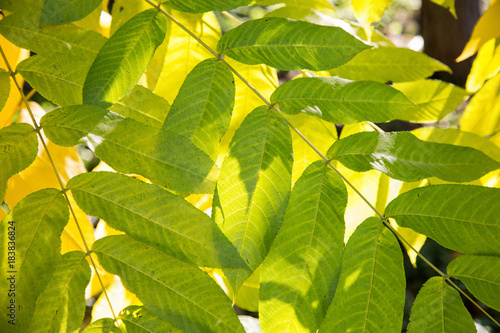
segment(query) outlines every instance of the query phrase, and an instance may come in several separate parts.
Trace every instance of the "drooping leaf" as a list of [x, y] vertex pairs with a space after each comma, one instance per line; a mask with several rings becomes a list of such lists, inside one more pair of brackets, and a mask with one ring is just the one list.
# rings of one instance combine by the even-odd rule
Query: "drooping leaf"
[[407, 329], [409, 333], [425, 332], [434, 333], [457, 332], [472, 333], [477, 331], [471, 316], [465, 307], [458, 292], [446, 283], [444, 279], [440, 277], [432, 277], [423, 285], [416, 298], [411, 311], [410, 322]]
[[486, 82], [482, 88], [473, 96], [466, 108], [461, 119], [460, 124], [461, 130], [474, 133], [483, 136], [488, 136], [500, 132], [500, 74], [497, 74], [495, 77]]
[[[60, 256], [61, 234], [69, 218], [67, 204], [61, 192], [55, 189], [45, 189], [34, 193], [24, 198], [0, 224], [0, 239], [5, 251], [1, 252], [2, 279], [0, 284], [2, 308], [7, 309], [14, 298], [14, 318], [8, 318], [14, 320], [15, 329], [21, 332], [27, 332], [35, 309], [35, 302], [42, 292], [51, 277]], [[9, 332], [14, 327], [5, 319], [0, 321], [0, 331]], [[7, 292], [12, 282], [15, 286], [14, 295]], [[9, 278], [15, 277], [9, 281], [4, 277], [4, 273]], [[6, 251], [14, 247], [15, 251]]]
[[424, 122], [425, 121], [436, 121], [440, 120], [445, 116], [457, 108], [467, 95], [465, 90], [452, 84], [436, 80], [420, 80], [418, 81], [393, 84], [394, 88], [400, 91], [408, 98], [417, 105], [410, 108], [399, 116], [400, 120]]
[[387, 7], [389, 7], [393, 2], [393, 0], [353, 0], [351, 4], [355, 15], [358, 22], [364, 27], [370, 41], [371, 38], [371, 33], [373, 30], [372, 24], [378, 22], [381, 18]]
[[[111, 227], [125, 232], [131, 237], [155, 248], [179, 260], [200, 266], [226, 268], [224, 267], [242, 268], [246, 267], [233, 246], [208, 216], [194, 207], [182, 198], [154, 185], [145, 183], [137, 179], [118, 174], [106, 172], [93, 172], [74, 177], [68, 183], [67, 188], [70, 189], [78, 204], [87, 214], [104, 219]], [[137, 200], [138, 194], [141, 200]]]
[[244, 332], [243, 328], [239, 323], [229, 300], [225, 294], [209, 276], [197, 267], [177, 260], [126, 236], [108, 236], [95, 242], [92, 251], [97, 253], [101, 264], [109, 272], [119, 275], [126, 288], [136, 294], [148, 309], [157, 316], [188, 332]]
[[349, 240], [344, 251], [340, 276], [332, 303], [320, 328], [320, 332], [401, 332], [405, 297], [405, 279], [402, 253], [398, 242], [394, 235], [382, 223], [379, 218], [372, 217], [360, 224]]
[[50, 25], [58, 25], [79, 20], [87, 16], [95, 9], [99, 6], [102, 0], [45, 0], [40, 21], [40, 27]]
[[276, 103], [285, 114], [297, 114], [301, 112], [314, 115], [332, 123], [345, 124], [351, 124], [363, 121], [384, 122], [388, 120], [397, 119], [405, 110], [415, 105], [400, 92], [389, 86], [378, 82], [368, 81], [355, 82], [334, 77], [317, 77], [313, 78], [301, 78], [284, 83], [274, 92], [271, 98], [271, 103]]
[[455, 1], [456, 0], [430, 0], [433, 2], [449, 10], [456, 19]]
[[100, 50], [87, 75], [83, 89], [83, 103], [109, 107], [128, 93], [138, 81], [146, 68], [156, 49], [164, 40], [166, 33], [166, 22], [164, 16], [154, 8], [139, 13], [118, 29]]
[[199, 148], [215, 160], [218, 154], [220, 142], [229, 125], [232, 110], [234, 106], [235, 90], [233, 75], [226, 65], [216, 59], [208, 59], [197, 65], [189, 74], [181, 87], [177, 96], [164, 123], [163, 128], [187, 137]]
[[[214, 208], [212, 213], [220, 228], [233, 244], [252, 270], [258, 267], [267, 254], [281, 224], [288, 199], [290, 188], [292, 165], [292, 149], [290, 133], [288, 128], [282, 119], [274, 111], [264, 106], [255, 109], [247, 116], [237, 131], [228, 149], [228, 154], [224, 160], [217, 184], [217, 192], [218, 198], [214, 200]], [[251, 272], [232, 275], [224, 271], [236, 292], [244, 281], [250, 276]]]
[[110, 318], [104, 318], [96, 321], [88, 325], [82, 332], [83, 333], [121, 333], [122, 331], [116, 326], [115, 325], [114, 320]]
[[484, 82], [499, 73], [500, 69], [500, 37], [495, 39], [492, 39], [487, 42], [480, 48], [476, 57], [473, 62], [472, 67], [468, 76], [466, 84], [466, 90], [470, 92], [476, 92], [483, 86]]
[[7, 180], [17, 173], [23, 170], [33, 163], [37, 155], [38, 149], [38, 144], [37, 135], [33, 127], [28, 124], [13, 124], [13, 125], [0, 129], [0, 165], [2, 166], [0, 169], [0, 199], [2, 202], [7, 190]]
[[205, 154], [192, 144], [188, 139], [174, 133], [140, 123], [132, 119], [126, 118], [96, 106], [83, 105], [57, 109], [45, 115], [41, 122], [47, 136], [55, 143], [65, 146], [74, 146], [79, 139], [87, 135], [87, 143], [94, 151], [96, 155], [116, 170], [125, 173], [134, 173], [142, 175], [153, 182], [173, 190], [185, 193], [210, 193], [214, 186], [213, 180], [208, 178], [214, 162]]
[[472, 35], [464, 48], [463, 53], [455, 60], [458, 62], [462, 61], [468, 58], [474, 54], [482, 45], [491, 39], [494, 38], [500, 37], [500, 20], [498, 20], [500, 13], [500, 2], [496, 1], [494, 2], [492, 1], [490, 6], [479, 19], [474, 28]]
[[500, 272], [500, 258], [492, 256], [463, 255], [453, 260], [447, 267], [447, 273], [451, 276], [463, 282], [472, 294], [489, 307], [500, 310], [500, 301], [498, 297], [500, 294], [500, 275], [497, 273]]
[[328, 157], [339, 161], [347, 167], [355, 171], [367, 171], [373, 169], [379, 170], [392, 178], [408, 182], [420, 180], [425, 178], [434, 177], [453, 182], [465, 182], [477, 179], [487, 173], [500, 167], [500, 163], [487, 156], [483, 153], [472, 148], [421, 141], [409, 132], [380, 133], [376, 132], [365, 132], [352, 135], [336, 142], [328, 152]]
[[5, 104], [6, 103], [10, 93], [10, 76], [9, 72], [5, 71], [6, 70], [0, 68], [0, 110], [2, 110]]
[[109, 109], [128, 118], [131, 118], [150, 126], [161, 128], [166, 117], [170, 109], [170, 104], [163, 98], [155, 94], [150, 90], [140, 85], [136, 85], [131, 92], [122, 99], [116, 103]]
[[369, 47], [340, 28], [316, 25], [311, 23], [280, 18], [265, 18], [249, 21], [231, 30], [221, 38], [217, 47], [218, 52], [241, 62], [252, 65], [262, 63], [281, 70], [308, 69], [313, 70], [324, 70], [337, 67], [351, 60], [356, 54]]
[[85, 288], [89, 282], [90, 278], [90, 268], [84, 252], [74, 251], [66, 254], [62, 256], [57, 266], [49, 283], [37, 300], [36, 307], [29, 331], [32, 332], [72, 332], [79, 329], [83, 320], [85, 312]]
[[500, 201], [500, 189], [466, 185], [435, 185], [414, 189], [400, 195], [387, 206], [384, 216], [394, 218], [400, 226], [407, 227], [432, 238], [442, 245], [455, 251], [468, 254], [489, 255], [499, 255], [500, 251], [497, 240], [500, 236], [500, 205], [496, 204]]
[[259, 317], [264, 332], [297, 332], [316, 331], [324, 317], [333, 296], [340, 272], [344, 240], [345, 223], [343, 217], [347, 203], [347, 191], [341, 177], [323, 161], [317, 161], [310, 165], [295, 184], [292, 190], [282, 226], [261, 268], [260, 307]]
[[365, 50], [357, 55], [350, 61], [343, 65], [334, 69], [328, 71], [331, 75], [353, 80], [367, 80], [376, 81], [384, 83], [389, 81], [396, 82], [403, 82], [414, 81], [424, 79], [430, 76], [437, 71], [445, 71], [450, 72], [449, 67], [423, 53], [404, 48], [384, 47]]
[[213, 0], [209, 1], [201, 0], [168, 0], [167, 3], [173, 8], [180, 11], [190, 13], [201, 13], [213, 11], [223, 11], [237, 8], [237, 7], [249, 5], [253, 0]]
[[165, 332], [176, 333], [187, 332], [174, 326], [169, 322], [162, 319], [152, 313], [144, 306], [129, 306], [120, 312], [117, 318], [121, 320], [121, 326], [125, 328], [127, 333]]

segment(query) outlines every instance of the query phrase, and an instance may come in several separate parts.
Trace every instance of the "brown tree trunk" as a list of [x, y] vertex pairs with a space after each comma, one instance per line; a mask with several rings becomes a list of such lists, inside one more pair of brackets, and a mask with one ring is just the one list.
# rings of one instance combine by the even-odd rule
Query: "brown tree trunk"
[[455, 0], [455, 7], [457, 15], [457, 19], [446, 9], [428, 0], [423, 0], [421, 11], [421, 34], [424, 40], [424, 52], [430, 56], [440, 61], [452, 68], [453, 74], [449, 74], [444, 72], [436, 73], [433, 77], [456, 84], [460, 86], [464, 87], [473, 61], [473, 57], [459, 63], [454, 60], [460, 55], [471, 34], [476, 23], [480, 16], [480, 11], [479, 0]]

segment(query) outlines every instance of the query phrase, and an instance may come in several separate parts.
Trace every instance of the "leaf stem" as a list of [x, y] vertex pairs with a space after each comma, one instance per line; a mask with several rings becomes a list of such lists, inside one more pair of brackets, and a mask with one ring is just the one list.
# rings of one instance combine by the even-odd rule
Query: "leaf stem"
[[[271, 109], [272, 109], [280, 114], [291, 129], [297, 133], [311, 148], [319, 156], [340, 176], [347, 185], [353, 189], [356, 193], [394, 234], [399, 239], [407, 245], [427, 264], [470, 301], [491, 320], [500, 327], [499, 323], [481, 307], [468, 295], [463, 291], [444, 273], [435, 266], [418, 251], [394, 229], [386, 217], [379, 212], [357, 188], [332, 164], [330, 160], [319, 151], [297, 128], [286, 119], [279, 109], [273, 105], [238, 72], [228, 63], [225, 60], [223, 55], [220, 55], [204, 42], [197, 36], [165, 10], [150, 0], [144, 0], [149, 4], [154, 7], [163, 14], [170, 19], [182, 29], [202, 45], [220, 61], [227, 65], [230, 70]], [[367, 123], [379, 132], [384, 132], [377, 125], [371, 122]]]
[[26, 96], [15, 76], [15, 72], [13, 71], [1, 45], [0, 46], [0, 52], [15, 84], [27, 109], [35, 129], [49, 160], [54, 171], [62, 193], [68, 205], [71, 214], [76, 224], [86, 250], [86, 254], [89, 258], [101, 285], [114, 319], [116, 322], [116, 317], [109, 298], [105, 289], [105, 287], [98, 272], [97, 266], [93, 259], [89, 248], [71, 203], [68, 196], [67, 191], [48, 148], [45, 139], [41, 133], [41, 128], [37, 122], [32, 111]]

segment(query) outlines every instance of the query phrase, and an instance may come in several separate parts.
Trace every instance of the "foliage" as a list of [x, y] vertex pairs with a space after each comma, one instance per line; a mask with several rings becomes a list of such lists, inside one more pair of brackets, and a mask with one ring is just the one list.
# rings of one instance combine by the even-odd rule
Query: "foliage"
[[[444, 82], [426, 79], [436, 71], [449, 71], [448, 67], [419, 52], [398, 48], [372, 28], [392, 0], [352, 1], [360, 25], [335, 18], [334, 8], [326, 1], [269, 0], [257, 3], [275, 10], [266, 17], [242, 23], [222, 36], [213, 12], [251, 5], [249, 0], [218, 1], [171, 0], [159, 6], [149, 0], [114, 0], [109, 26], [100, 18], [108, 9], [108, 1], [66, 0], [0, 1], [5, 16], [0, 22], [1, 51], [5, 66], [0, 72], [0, 164], [0, 195], [2, 199], [0, 301], [4, 312], [0, 331], [25, 332], [79, 331], [88, 299], [97, 298], [87, 332], [243, 332], [253, 329], [269, 332], [400, 332], [407, 324], [409, 332], [474, 332], [474, 321], [461, 300], [460, 292], [478, 307], [477, 300], [500, 312], [500, 205], [500, 85], [499, 36], [486, 25], [499, 9], [495, 1], [480, 21], [462, 58], [479, 51], [466, 90]], [[405, 252], [415, 266], [417, 255], [436, 272], [422, 287], [412, 307], [409, 324], [403, 322], [406, 280], [403, 265]], [[462, 255], [450, 262], [445, 275], [418, 252], [427, 237]], [[23, 79], [52, 105], [44, 110], [35, 102], [26, 102], [26, 109], [19, 110]], [[412, 132], [384, 133], [376, 124], [399, 119], [427, 126]], [[84, 144], [102, 161], [95, 170], [85, 173], [73, 147]], [[437, 124], [455, 110], [472, 93], [458, 128], [441, 129]], [[296, 78], [278, 87], [277, 70], [299, 70]], [[259, 321], [237, 316], [232, 304], [259, 313]], [[86, 215], [101, 219], [94, 231]], [[434, 1], [452, 10], [454, 1]], [[34, 52], [25, 60], [20, 47]], [[456, 286], [459, 279], [473, 296]], [[322, 17], [323, 25], [307, 22]], [[481, 307], [494, 325], [499, 323]], [[339, 137], [336, 126], [343, 125]]]

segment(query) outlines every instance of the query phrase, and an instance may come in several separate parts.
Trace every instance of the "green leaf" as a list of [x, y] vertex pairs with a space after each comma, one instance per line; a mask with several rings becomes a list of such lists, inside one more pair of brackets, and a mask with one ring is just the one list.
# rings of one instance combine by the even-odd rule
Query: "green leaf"
[[253, 2], [250, 0], [212, 0], [208, 1], [204, 0], [167, 0], [167, 3], [173, 8], [180, 11], [190, 13], [201, 13], [213, 11], [224, 11], [234, 9], [241, 6], [246, 6]]
[[182, 193], [211, 193], [214, 187], [214, 183], [209, 174], [214, 164], [210, 158], [191, 143], [188, 139], [171, 132], [140, 123], [132, 119], [126, 118], [96, 106], [81, 105], [57, 109], [47, 114], [42, 118], [41, 123], [45, 133], [52, 142], [64, 146], [74, 146], [79, 139], [87, 135], [87, 145], [92, 148], [96, 155], [116, 170], [125, 173], [133, 173], [142, 175], [157, 184]]
[[[264, 105], [253, 110], [245, 119], [236, 132], [228, 149], [228, 155], [225, 157], [217, 184], [217, 194], [214, 199], [214, 206], [213, 213], [220, 228], [234, 245], [242, 257], [249, 265], [251, 269], [255, 270], [266, 256], [273, 241], [280, 227], [287, 203], [291, 184], [292, 158], [292, 147], [289, 129], [280, 116]], [[251, 272], [237, 273], [234, 277], [225, 271], [226, 276], [235, 290], [235, 294], [243, 282], [250, 276]]]
[[409, 132], [380, 133], [376, 132], [363, 132], [349, 136], [334, 143], [328, 152], [328, 158], [338, 160], [345, 166], [355, 171], [362, 172], [375, 169], [380, 171], [392, 178], [408, 182], [417, 181], [425, 178], [436, 177], [446, 181], [457, 182], [468, 182], [479, 178], [485, 174], [500, 167], [500, 163], [492, 159], [476, 149], [446, 144], [422, 141]]
[[71, 332], [79, 330], [85, 314], [85, 289], [90, 280], [91, 272], [85, 253], [78, 251], [73, 251], [62, 256], [56, 269], [54, 270], [52, 278], [43, 292], [37, 300], [36, 304], [36, 308], [29, 331], [34, 332]]
[[45, 0], [40, 21], [40, 25], [41, 27], [49, 25], [58, 25], [79, 20], [90, 14], [103, 0]]
[[102, 318], [88, 325], [82, 332], [83, 333], [121, 333], [122, 331], [114, 324], [114, 320], [110, 318]]
[[80, 208], [90, 215], [104, 219], [111, 227], [125, 232], [131, 237], [155, 248], [179, 260], [200, 266], [221, 268], [223, 267], [246, 268], [246, 264], [241, 259], [233, 246], [209, 217], [182, 198], [154, 185], [145, 183], [132, 177], [108, 172], [92, 172], [73, 177], [67, 184]]
[[0, 69], [0, 113], [3, 108], [5, 104], [6, 103], [10, 93], [10, 73], [5, 71], [4, 69]]
[[423, 286], [417, 296], [411, 311], [410, 320], [407, 330], [409, 333], [416, 332], [436, 333], [457, 332], [477, 332], [476, 328], [470, 314], [465, 307], [458, 292], [447, 284], [443, 278], [439, 277], [431, 277]]
[[365, 50], [357, 55], [352, 60], [341, 66], [329, 71], [330, 75], [358, 81], [366, 80], [375, 81], [384, 83], [389, 81], [396, 82], [401, 82], [414, 81], [424, 79], [430, 76], [437, 71], [442, 71], [451, 72], [448, 66], [422, 53], [403, 48], [387, 47], [379, 47]]
[[121, 311], [117, 318], [121, 320], [121, 326], [124, 327], [127, 333], [158, 332], [158, 333], [163, 332], [187, 332], [174, 326], [170, 323], [160, 318], [149, 311], [146, 307], [134, 305], [133, 306], [129, 306]]
[[182, 85], [166, 119], [163, 128], [187, 137], [199, 148], [210, 156], [213, 160], [217, 158], [220, 142], [228, 127], [234, 105], [235, 93], [235, 88], [233, 75], [226, 65], [216, 59], [207, 59], [196, 66], [189, 74]]
[[99, 52], [87, 75], [83, 89], [83, 104], [92, 104], [104, 107], [109, 107], [128, 93], [138, 81], [149, 63], [156, 49], [164, 40], [166, 33], [166, 21], [162, 14], [155, 9], [150, 9], [136, 15], [117, 30], [113, 35], [104, 45]]
[[281, 228], [261, 268], [260, 305], [259, 316], [263, 330], [269, 332], [278, 332], [316, 331], [324, 317], [334, 294], [340, 272], [344, 240], [345, 223], [343, 218], [347, 202], [347, 191], [341, 177], [323, 161], [317, 161], [307, 168], [294, 186]]
[[313, 78], [301, 78], [284, 83], [271, 95], [271, 103], [278, 104], [280, 110], [288, 114], [297, 114], [302, 112], [320, 117], [329, 122], [343, 124], [351, 124], [363, 121], [383, 122], [394, 119], [398, 119], [400, 114], [415, 105], [400, 92], [390, 86], [377, 82], [367, 81], [355, 82], [334, 77], [317, 77]]
[[434, 185], [416, 189], [403, 193], [389, 203], [385, 212], [385, 216], [394, 218], [400, 226], [407, 227], [432, 238], [442, 245], [455, 251], [469, 254], [492, 255], [500, 256], [500, 249], [498, 245], [498, 239], [500, 239], [500, 204], [500, 189], [466, 185], [456, 185]]
[[47, 53], [42, 56], [36, 55], [29, 58], [20, 63], [17, 67], [17, 71], [21, 74], [26, 81], [44, 97], [55, 104], [62, 106], [76, 105], [82, 103], [82, 90], [86, 75], [94, 58], [89, 56], [89, 54], [78, 55], [73, 52], [67, 52], [63, 53]]
[[316, 25], [311, 23], [280, 18], [264, 18], [249, 21], [231, 30], [220, 39], [217, 47], [217, 51], [243, 63], [253, 65], [262, 63], [283, 70], [305, 69], [316, 70], [324, 70], [337, 67], [351, 60], [356, 54], [369, 47], [351, 35], [340, 28]]
[[[67, 204], [61, 192], [55, 189], [44, 189], [27, 196], [16, 205], [11, 213], [0, 224], [0, 241], [4, 250], [0, 254], [2, 274], [1, 284], [1, 308], [6, 309], [11, 303], [15, 305], [14, 318], [10, 317], [9, 320], [14, 320], [16, 330], [20, 332], [27, 332], [35, 309], [35, 302], [50, 279], [60, 257], [61, 242], [60, 238], [63, 230], [69, 219]], [[13, 326], [4, 318], [0, 323], [0, 331], [9, 332]], [[13, 281], [15, 285], [14, 296], [8, 291]], [[15, 247], [15, 254], [6, 251]], [[7, 280], [4, 275], [9, 278], [15, 277], [13, 280]]]
[[0, 129], [0, 200], [3, 201], [7, 188], [7, 182], [9, 178], [31, 165], [37, 156], [38, 148], [37, 134], [31, 125], [23, 123], [19, 123]]
[[420, 81], [401, 83], [397, 83], [392, 86], [402, 92], [407, 97], [416, 104], [416, 107], [412, 107], [398, 117], [401, 120], [422, 122], [425, 121], [437, 121], [456, 109], [468, 94], [464, 89], [446, 82], [435, 80], [420, 80]]
[[152, 313], [176, 326], [189, 332], [244, 332], [243, 328], [239, 322], [228, 298], [211, 277], [197, 267], [174, 259], [126, 236], [107, 236], [95, 242], [92, 250], [98, 254], [99, 261], [108, 272], [119, 275], [125, 287], [136, 295]]
[[126, 117], [131, 118], [150, 126], [161, 128], [166, 117], [169, 112], [171, 106], [165, 99], [155, 94], [150, 90], [140, 85], [136, 85], [131, 92], [119, 101], [114, 104], [109, 110], [113, 111]]
[[447, 267], [447, 273], [452, 277], [458, 279], [464, 283], [471, 293], [486, 305], [500, 312], [500, 300], [497, 295], [500, 295], [500, 267], [500, 257], [488, 256], [464, 255], [453, 260]]
[[358, 226], [350, 238], [344, 251], [341, 272], [333, 300], [326, 317], [321, 326], [320, 332], [401, 332], [405, 299], [405, 275], [403, 265], [403, 258], [400, 246], [397, 240], [390, 230], [386, 228], [378, 218], [371, 217]]

